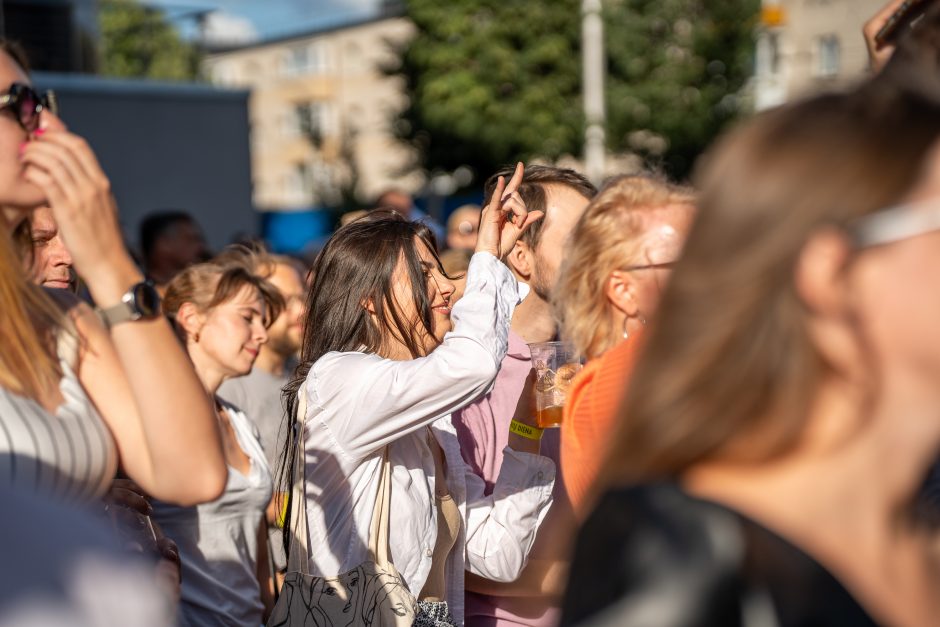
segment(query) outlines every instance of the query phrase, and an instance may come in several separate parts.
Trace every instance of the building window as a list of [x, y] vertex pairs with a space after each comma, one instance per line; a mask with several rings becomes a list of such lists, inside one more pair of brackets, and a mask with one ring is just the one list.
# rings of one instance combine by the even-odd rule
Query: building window
[[232, 85], [236, 83], [238, 79], [236, 66], [231, 62], [227, 61], [223, 61], [215, 65], [215, 66], [211, 71], [214, 83], [222, 85]]
[[257, 82], [263, 78], [263, 73], [260, 65], [257, 61], [249, 60], [244, 63], [242, 70], [242, 74], [246, 82], [250, 84]]
[[331, 103], [320, 101], [312, 101], [295, 104], [294, 118], [299, 132], [312, 139], [318, 145], [325, 137], [336, 135], [336, 121], [333, 107]]
[[283, 74], [287, 76], [300, 76], [324, 74], [331, 70], [331, 61], [328, 48], [321, 42], [316, 43], [295, 45], [289, 48], [282, 59]]
[[780, 73], [781, 68], [780, 37], [778, 32], [768, 31], [762, 34], [758, 41], [756, 60], [756, 72], [758, 76], [774, 76]]
[[840, 43], [837, 35], [826, 35], [821, 37], [817, 41], [817, 76], [824, 77], [829, 77], [838, 75], [840, 71]]
[[295, 114], [279, 115], [278, 121], [281, 135], [285, 138], [292, 138], [297, 137], [300, 133], [300, 127], [298, 123], [298, 119]]
[[307, 205], [311, 204], [312, 198], [312, 179], [309, 165], [302, 163], [296, 163], [293, 167], [285, 176], [283, 180], [283, 188], [284, 198], [287, 203], [293, 205]]

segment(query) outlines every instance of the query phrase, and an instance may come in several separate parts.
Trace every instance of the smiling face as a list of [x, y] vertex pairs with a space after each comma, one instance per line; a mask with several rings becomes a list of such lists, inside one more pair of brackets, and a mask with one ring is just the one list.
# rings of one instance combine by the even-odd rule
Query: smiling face
[[[424, 242], [415, 237], [415, 247], [427, 290], [427, 301], [431, 309], [432, 334], [424, 333], [420, 312], [416, 309], [409, 269], [403, 255], [399, 260], [393, 279], [392, 297], [399, 314], [403, 320], [410, 321], [409, 327], [417, 329], [419, 333], [419, 343], [423, 354], [427, 354], [441, 342], [445, 334], [452, 329], [451, 314], [451, 299], [456, 287], [443, 273], [435, 256]], [[386, 352], [390, 358], [405, 359], [413, 358], [404, 342], [392, 332], [385, 339]]]
[[262, 345], [267, 341], [268, 335], [264, 324], [265, 318], [265, 305], [261, 295], [255, 286], [245, 285], [230, 299], [214, 307], [205, 313], [203, 323], [198, 333], [198, 341], [194, 341], [195, 337], [190, 338], [189, 349], [192, 354], [198, 351], [199, 357], [193, 355], [197, 367], [211, 367], [225, 377], [235, 377], [244, 375], [250, 372]]

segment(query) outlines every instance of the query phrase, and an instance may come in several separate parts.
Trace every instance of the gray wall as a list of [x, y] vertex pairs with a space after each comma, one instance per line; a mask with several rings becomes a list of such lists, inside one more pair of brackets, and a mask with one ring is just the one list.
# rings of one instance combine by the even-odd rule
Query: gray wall
[[111, 181], [120, 210], [121, 221], [129, 243], [136, 249], [139, 223], [143, 216], [156, 209], [174, 208], [189, 211], [202, 226], [213, 249], [218, 249], [240, 236], [258, 234], [259, 219], [251, 204], [251, 180], [249, 142], [248, 91], [222, 90], [210, 86], [107, 79], [86, 76], [36, 73], [33, 80], [38, 89], [55, 89], [58, 98], [61, 116], [71, 130], [86, 138], [94, 149]]

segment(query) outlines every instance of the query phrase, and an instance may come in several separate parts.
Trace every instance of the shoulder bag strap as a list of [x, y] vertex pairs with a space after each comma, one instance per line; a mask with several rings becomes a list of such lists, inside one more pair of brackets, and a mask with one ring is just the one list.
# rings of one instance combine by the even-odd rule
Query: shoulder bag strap
[[309, 574], [309, 560], [307, 515], [305, 497], [305, 454], [304, 439], [307, 404], [305, 386], [301, 385], [298, 391], [298, 407], [297, 416], [293, 426], [296, 430], [294, 434], [295, 438], [295, 449], [291, 501], [291, 518], [289, 528], [293, 536], [290, 546], [287, 568], [288, 572], [299, 572], [303, 574]]
[[370, 526], [369, 545], [370, 556], [379, 567], [384, 569], [391, 564], [389, 545], [390, 496], [392, 479], [391, 474], [391, 466], [389, 458], [389, 446], [384, 447], [382, 462], [382, 471], [376, 501]]

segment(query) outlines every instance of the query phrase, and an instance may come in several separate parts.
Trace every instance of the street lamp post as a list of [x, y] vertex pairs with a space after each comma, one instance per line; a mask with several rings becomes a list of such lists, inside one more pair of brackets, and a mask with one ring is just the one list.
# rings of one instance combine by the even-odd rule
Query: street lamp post
[[582, 0], [582, 69], [583, 95], [586, 125], [584, 150], [586, 175], [594, 184], [600, 184], [604, 176], [605, 164], [605, 122], [604, 77], [605, 63], [603, 37], [603, 24], [601, 16], [602, 0]]

